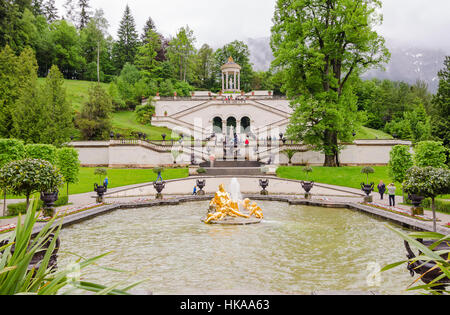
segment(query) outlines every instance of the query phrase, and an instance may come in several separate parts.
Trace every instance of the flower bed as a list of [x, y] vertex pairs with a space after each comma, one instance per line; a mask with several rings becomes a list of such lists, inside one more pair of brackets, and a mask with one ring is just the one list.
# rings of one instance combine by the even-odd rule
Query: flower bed
[[16, 226], [16, 224], [7, 224], [9, 225], [1, 226], [0, 229], [0, 234], [3, 233], [4, 233], [14, 230]]
[[378, 209], [382, 210], [401, 215], [416, 219], [423, 221], [427, 221], [428, 222], [433, 220], [423, 215], [417, 215], [415, 216], [411, 215], [409, 211], [399, 208], [393, 207], [389, 207], [385, 205], [373, 202], [374, 203], [362, 203], [365, 205], [377, 208]]
[[[70, 209], [61, 213], [59, 211], [56, 215], [57, 220], [59, 218], [64, 217], [78, 213], [96, 208], [104, 205], [104, 203], [99, 203], [101, 204], [93, 204], [85, 206], [81, 208], [74, 209]], [[51, 220], [53, 218], [51, 217], [45, 217], [41, 215], [37, 220], [37, 222], [47, 222]]]

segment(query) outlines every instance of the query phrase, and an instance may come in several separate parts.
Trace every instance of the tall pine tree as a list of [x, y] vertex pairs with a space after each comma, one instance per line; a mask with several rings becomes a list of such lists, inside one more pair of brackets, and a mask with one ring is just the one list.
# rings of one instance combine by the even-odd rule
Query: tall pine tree
[[47, 0], [44, 4], [44, 14], [46, 18], [49, 23], [52, 23], [58, 19], [59, 19], [58, 12], [58, 10], [55, 4], [55, 0]]
[[449, 124], [450, 116], [450, 56], [446, 56], [444, 63], [444, 67], [438, 74], [439, 80], [439, 88], [437, 94], [433, 97], [431, 111], [431, 119], [432, 131], [433, 135], [437, 137], [442, 140], [445, 146], [450, 149], [450, 128]]
[[78, 28], [80, 29], [84, 29], [87, 25], [89, 22], [89, 21], [91, 18], [92, 13], [90, 9], [89, 0], [79, 0], [78, 3], [79, 11], [79, 15]]
[[125, 9], [124, 14], [119, 26], [118, 35], [118, 40], [115, 45], [113, 54], [114, 56], [114, 61], [117, 71], [119, 72], [127, 62], [132, 64], [134, 61], [138, 46], [138, 32], [137, 34], [134, 18], [131, 13], [129, 6], [127, 5]]

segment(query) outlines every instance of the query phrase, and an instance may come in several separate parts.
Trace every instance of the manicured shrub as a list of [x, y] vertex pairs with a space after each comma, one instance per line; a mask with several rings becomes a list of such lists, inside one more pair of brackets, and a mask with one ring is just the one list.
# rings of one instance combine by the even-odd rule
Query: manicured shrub
[[412, 155], [408, 146], [398, 145], [393, 147], [390, 153], [390, 160], [388, 165], [389, 175], [394, 181], [402, 183], [404, 181], [407, 170], [413, 166], [413, 159]]
[[30, 159], [35, 159], [44, 160], [49, 162], [54, 165], [56, 164], [57, 157], [56, 152], [57, 154], [57, 150], [55, 146], [47, 144], [29, 144], [25, 146], [25, 158]]
[[442, 142], [432, 141], [424, 141], [418, 143], [414, 150], [415, 150], [414, 161], [416, 166], [421, 167], [426, 167], [428, 166], [436, 168], [447, 168], [446, 161], [447, 160], [446, 153], [446, 148], [442, 144]]

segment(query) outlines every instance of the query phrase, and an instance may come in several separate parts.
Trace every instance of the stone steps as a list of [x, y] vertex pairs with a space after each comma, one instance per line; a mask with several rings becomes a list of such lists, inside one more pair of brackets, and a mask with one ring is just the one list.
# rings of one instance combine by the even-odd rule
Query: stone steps
[[[236, 160], [238, 161], [232, 160], [229, 161], [225, 160], [216, 160], [214, 163], [214, 168], [259, 168], [261, 165], [261, 163], [257, 161], [242, 161]], [[210, 166], [210, 162], [204, 162], [206, 163], [201, 163], [200, 166], [204, 168], [209, 168]]]
[[207, 167], [203, 169], [207, 170], [205, 175], [211, 176], [230, 175], [242, 176], [245, 175], [262, 175], [260, 167], [215, 167], [211, 168]]

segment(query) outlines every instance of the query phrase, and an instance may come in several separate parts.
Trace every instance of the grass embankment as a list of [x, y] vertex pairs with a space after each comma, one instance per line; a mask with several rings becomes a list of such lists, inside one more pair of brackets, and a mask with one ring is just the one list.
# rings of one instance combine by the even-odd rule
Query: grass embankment
[[[167, 135], [166, 139], [170, 140], [172, 132], [169, 128], [157, 127], [149, 125], [142, 125], [137, 122], [135, 114], [133, 111], [127, 111], [125, 112], [116, 112], [112, 114], [111, 120], [113, 128], [113, 132], [116, 133], [128, 134], [131, 132], [141, 132], [147, 134], [147, 138], [154, 140], [162, 140], [161, 134], [166, 134]], [[76, 112], [80, 112], [83, 104], [87, 102], [89, 97], [89, 88], [93, 85], [98, 83], [92, 81], [72, 80], [67, 80], [66, 78], [64, 85], [66, 89], [66, 98]], [[100, 83], [105, 90], [108, 90], [109, 84], [107, 83]], [[43, 84], [46, 78], [39, 78], [39, 82]]]
[[[71, 103], [74, 110], [79, 112], [81, 110], [82, 106], [88, 99], [88, 93], [89, 89], [92, 85], [98, 83], [93, 81], [71, 80], [66, 79], [64, 85], [66, 89], [66, 97], [70, 104]], [[100, 83], [102, 87], [107, 91], [109, 84], [105, 83]], [[42, 85], [44, 81], [45, 83], [45, 78], [38, 78], [39, 81]]]
[[390, 140], [394, 138], [390, 135], [384, 132], [379, 130], [373, 129], [367, 127], [361, 126], [356, 130], [356, 134], [355, 139], [368, 140], [373, 140], [377, 139], [384, 140]]
[[[122, 112], [116, 112], [112, 114], [112, 124], [114, 132], [118, 132], [124, 134], [128, 134], [131, 132], [141, 132], [146, 134], [148, 139], [155, 140], [162, 140], [162, 134], [166, 134], [166, 140], [172, 140], [172, 130], [164, 127], [158, 127], [149, 125], [145, 125], [139, 124], [136, 120], [136, 114], [132, 111], [124, 111]], [[173, 139], [177, 139], [176, 135]]]

